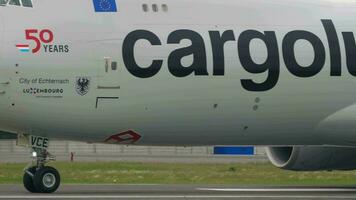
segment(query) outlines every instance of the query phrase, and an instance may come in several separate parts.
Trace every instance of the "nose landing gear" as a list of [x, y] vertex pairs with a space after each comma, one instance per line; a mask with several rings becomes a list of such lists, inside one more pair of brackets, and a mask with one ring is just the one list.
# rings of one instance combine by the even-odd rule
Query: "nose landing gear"
[[58, 172], [55, 168], [51, 167], [44, 167], [37, 170], [37, 167], [31, 167], [25, 171], [23, 178], [23, 182], [24, 186], [29, 192], [34, 193], [51, 193], [55, 192], [58, 188], [60, 184], [60, 176]]
[[33, 183], [36, 190], [37, 191], [40, 193], [51, 193], [55, 192], [58, 188], [60, 184], [60, 176], [58, 172], [55, 168], [51, 167], [45, 166], [36, 171], [33, 178]]
[[27, 168], [26, 166], [25, 172], [23, 178], [23, 182], [24, 186], [29, 192], [34, 193], [51, 193], [55, 192], [58, 188], [60, 184], [60, 175], [58, 171], [53, 167], [45, 166], [45, 164], [56, 159], [45, 149], [33, 148], [33, 161]]

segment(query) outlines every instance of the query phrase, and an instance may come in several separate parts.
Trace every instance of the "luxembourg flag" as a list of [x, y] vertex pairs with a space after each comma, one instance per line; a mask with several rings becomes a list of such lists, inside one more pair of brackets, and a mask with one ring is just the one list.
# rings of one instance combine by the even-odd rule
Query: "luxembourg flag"
[[18, 50], [19, 48], [20, 52], [29, 52], [30, 50], [29, 45], [23, 44], [17, 44], [16, 46]]

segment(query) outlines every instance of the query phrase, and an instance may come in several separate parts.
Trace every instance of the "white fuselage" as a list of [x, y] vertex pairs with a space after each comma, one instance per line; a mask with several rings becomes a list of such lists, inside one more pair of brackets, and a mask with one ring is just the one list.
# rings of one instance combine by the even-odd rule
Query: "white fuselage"
[[[356, 1], [259, 0], [169, 0], [157, 1], [123, 0], [117, 1], [117, 12], [103, 13], [95, 12], [91, 0], [60, 1], [36, 0], [33, 8], [23, 8], [12, 6], [0, 7], [0, 93], [0, 126], [2, 130], [17, 133], [25, 133], [53, 138], [95, 142], [104, 142], [109, 136], [132, 129], [143, 137], [135, 144], [150, 145], [325, 145], [351, 146], [356, 145], [356, 109], [352, 106], [356, 101], [356, 80], [347, 67], [343, 32], [356, 32]], [[289, 71], [286, 64], [291, 58], [283, 54], [283, 40], [288, 33], [297, 30], [311, 32], [321, 40], [325, 50], [325, 61], [320, 72], [308, 77], [299, 77]], [[240, 61], [246, 59], [239, 48], [241, 34], [249, 29], [262, 33], [274, 31], [279, 54], [273, 54], [273, 69], [254, 73]], [[124, 43], [130, 33], [138, 30], [150, 31], [159, 39], [160, 45], [150, 44], [148, 39], [139, 39], [134, 46], [135, 63], [143, 68], [150, 66], [155, 59], [162, 62], [157, 73], [146, 78], [139, 77], [131, 72]], [[174, 44], [171, 33], [178, 30], [189, 30], [201, 36], [203, 43], [198, 39], [196, 54], [183, 56], [180, 63], [186, 68], [199, 59], [197, 68], [202, 69], [180, 77], [172, 73], [174, 56], [170, 56], [173, 51], [193, 45], [189, 39], [182, 39], [178, 44]], [[331, 56], [328, 38], [321, 20], [331, 20], [337, 32], [342, 63], [334, 65], [341, 68], [341, 75], [331, 75]], [[302, 39], [295, 43], [294, 50], [296, 59], [301, 66], [309, 66], [321, 53], [314, 50], [310, 42]], [[223, 54], [224, 66], [214, 65], [220, 58], [214, 58], [212, 39], [208, 32], [222, 33], [232, 30], [234, 38], [224, 43]], [[42, 42], [39, 52], [31, 52], [36, 43], [25, 38], [25, 30], [50, 30], [55, 38], [49, 44]], [[263, 64], [269, 55], [265, 44], [261, 39], [254, 39], [247, 50], [255, 64]], [[88, 77], [90, 83], [83, 96], [76, 91], [77, 77]], [[243, 86], [242, 81], [250, 78], [261, 91], [254, 91]], [[274, 74], [274, 85], [264, 89], [259, 86]], [[30, 52], [21, 52], [15, 46], [24, 43], [30, 44]], [[224, 68], [224, 73], [214, 72], [215, 68]], [[111, 62], [117, 62], [117, 70], [111, 68]], [[152, 10], [152, 4], [157, 4], [158, 12]], [[143, 4], [148, 4], [148, 12], [143, 11]], [[162, 9], [161, 4], [167, 5], [168, 12]], [[48, 39], [48, 32], [43, 36]]]

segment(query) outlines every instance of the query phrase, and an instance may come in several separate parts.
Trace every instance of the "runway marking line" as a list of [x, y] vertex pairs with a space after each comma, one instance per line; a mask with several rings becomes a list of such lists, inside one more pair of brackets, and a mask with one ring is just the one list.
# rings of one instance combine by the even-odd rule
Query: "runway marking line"
[[271, 196], [245, 195], [214, 195], [210, 196], [206, 195], [176, 195], [154, 196], [118, 196], [120, 195], [115, 196], [111, 195], [106, 196], [104, 195], [98, 196], [92, 195], [94, 196], [62, 196], [60, 195], [56, 196], [50, 195], [52, 196], [29, 196], [31, 195], [23, 196], [13, 196], [9, 195], [11, 196], [0, 196], [0, 199], [157, 199], [174, 198], [179, 199], [184, 198], [184, 199], [188, 198], [192, 199], [197, 198], [204, 198], [208, 199], [221, 198], [237, 198], [241, 199], [246, 198], [256, 198], [261, 199], [268, 198], [289, 199], [287, 198], [302, 199], [318, 199], [322, 198], [345, 199], [355, 199], [356, 197], [356, 196], [307, 196], [309, 195], [302, 196], [298, 196], [276, 195]]
[[212, 191], [231, 192], [356, 192], [356, 187], [355, 189], [351, 188], [279, 188], [277, 189], [271, 188], [226, 188], [196, 188], [196, 190], [203, 191]]

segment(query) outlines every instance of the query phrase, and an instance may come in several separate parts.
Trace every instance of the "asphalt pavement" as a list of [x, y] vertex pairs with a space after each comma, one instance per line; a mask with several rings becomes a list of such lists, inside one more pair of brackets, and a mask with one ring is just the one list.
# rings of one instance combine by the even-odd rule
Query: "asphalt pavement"
[[331, 199], [335, 200], [342, 199], [356, 199], [356, 187], [296, 187], [253, 187], [226, 185], [141, 185], [133, 184], [131, 185], [62, 185], [58, 191], [52, 194], [30, 194], [20, 185], [0, 185], [0, 199], [84, 199], [88, 200], [97, 199], [143, 199], [147, 200], [168, 199], [192, 199], [196, 200], [201, 199], [241, 199], [252, 200], [291, 199]]

